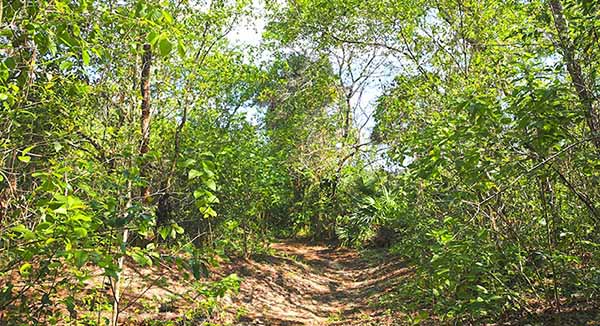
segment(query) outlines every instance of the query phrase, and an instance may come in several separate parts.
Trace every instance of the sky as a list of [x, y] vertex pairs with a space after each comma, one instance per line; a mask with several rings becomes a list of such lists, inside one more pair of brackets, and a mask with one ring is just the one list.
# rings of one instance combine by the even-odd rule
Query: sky
[[[385, 88], [392, 80], [388, 71], [377, 71], [375, 74], [380, 78], [372, 78], [373, 80], [367, 84], [361, 95], [351, 99], [351, 105], [354, 107], [360, 107], [363, 109], [355, 111], [355, 122], [357, 126], [364, 126], [360, 135], [360, 143], [364, 143], [369, 141], [370, 135], [375, 124], [372, 114], [378, 98], [383, 93]], [[253, 10], [253, 17], [246, 17], [238, 23], [228, 35], [228, 39], [231, 44], [242, 49], [246, 47], [258, 47], [262, 41], [262, 35], [265, 30], [267, 20], [266, 19], [263, 7], [255, 1]], [[246, 119], [251, 123], [255, 125], [259, 123], [259, 113], [256, 106], [248, 106], [244, 108], [246, 115]], [[269, 61], [270, 53], [263, 52], [257, 57], [253, 57], [245, 58], [250, 62]], [[385, 70], [387, 66], [383, 64], [381, 69]], [[335, 60], [331, 60], [333, 65], [335, 65]]]
[[234, 28], [228, 36], [229, 41], [236, 46], [259, 46], [262, 40], [262, 33], [264, 32], [266, 24], [265, 14], [263, 6], [258, 2], [256, 0], [252, 6], [252, 12], [255, 17], [244, 17]]
[[[378, 99], [392, 83], [398, 71], [397, 69], [403, 65], [398, 58], [382, 55], [383, 62], [370, 78], [362, 93], [351, 99], [351, 106], [362, 108], [355, 112], [354, 120], [356, 126], [361, 126], [359, 143], [368, 143], [375, 124], [373, 113], [376, 107]], [[231, 44], [242, 49], [247, 48], [260, 46], [263, 40], [262, 35], [265, 30], [267, 22], [264, 7], [255, 1], [252, 9], [253, 17], [246, 17], [236, 25], [227, 37]], [[386, 151], [385, 146], [381, 145], [376, 145], [379, 150], [376, 161], [372, 162], [370, 166], [377, 167], [382, 167], [393, 170], [401, 170], [410, 163], [414, 158], [406, 156], [404, 161], [399, 165], [390, 163], [386, 158]], [[260, 124], [260, 113], [257, 107], [249, 104], [247, 107], [243, 108], [246, 114], [246, 119], [254, 125]], [[262, 49], [258, 56], [249, 55], [246, 59], [248, 63], [253, 63], [268, 62], [272, 54]], [[332, 58], [331, 62], [335, 70], [336, 60]], [[360, 67], [356, 67], [356, 71], [360, 71]]]

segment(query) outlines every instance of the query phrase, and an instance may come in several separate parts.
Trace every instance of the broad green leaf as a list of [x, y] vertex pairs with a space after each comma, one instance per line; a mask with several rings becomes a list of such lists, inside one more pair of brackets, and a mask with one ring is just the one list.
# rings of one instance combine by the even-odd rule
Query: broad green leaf
[[75, 259], [75, 263], [77, 267], [82, 267], [87, 261], [89, 257], [89, 256], [86, 251], [81, 250], [77, 250], [73, 255], [74, 259]]
[[154, 31], [153, 31], [149, 33], [147, 37], [147, 43], [151, 44], [153, 47], [158, 41], [160, 36], [161, 35]]
[[212, 193], [207, 193], [206, 196], [207, 194], [206, 202], [210, 204], [215, 204], [220, 203], [220, 200]]
[[191, 169], [188, 174], [188, 178], [189, 180], [194, 179], [198, 177], [203, 175], [202, 172], [199, 171], [194, 169]]
[[164, 10], [161, 11], [162, 16], [164, 19], [166, 23], [171, 24], [175, 21], [174, 20], [170, 13]]
[[88, 232], [85, 228], [79, 227], [77, 227], [73, 230], [75, 234], [78, 238], [83, 238], [87, 236]]
[[52, 211], [56, 214], [67, 215], [68, 213], [68, 211], [66, 207], [64, 206], [62, 206]]
[[173, 47], [173, 45], [168, 39], [164, 38], [161, 38], [158, 44], [159, 46], [159, 51], [161, 56], [167, 56], [171, 51]]
[[69, 218], [74, 221], [90, 222], [92, 219], [91, 217], [85, 214], [81, 213], [76, 213]]
[[28, 228], [21, 224], [20, 224], [10, 229], [14, 232], [20, 233], [22, 237], [26, 240], [31, 240], [36, 238], [35, 233], [28, 229]]
[[152, 260], [148, 257], [142, 252], [138, 250], [136, 250], [130, 255], [134, 260], [137, 263], [141, 266], [152, 266]]
[[189, 158], [187, 159], [183, 162], [183, 166], [187, 168], [196, 163], [196, 160], [194, 159]]
[[210, 190], [215, 191], [216, 189], [216, 182], [212, 179], [206, 179], [208, 180], [204, 180], [204, 183]]
[[170, 228], [167, 226], [161, 226], [159, 229], [159, 233], [163, 240], [166, 240], [170, 232]]
[[43, 231], [47, 229], [52, 225], [51, 223], [46, 221], [47, 222], [43, 222], [37, 225], [35, 228], [36, 231]]
[[208, 275], [208, 270], [204, 263], [201, 261], [197, 259], [192, 259], [190, 262], [191, 269], [195, 279], [198, 280], [203, 276], [207, 277]]
[[205, 191], [201, 189], [198, 189], [193, 192], [194, 199], [198, 199], [204, 196], [206, 192]]

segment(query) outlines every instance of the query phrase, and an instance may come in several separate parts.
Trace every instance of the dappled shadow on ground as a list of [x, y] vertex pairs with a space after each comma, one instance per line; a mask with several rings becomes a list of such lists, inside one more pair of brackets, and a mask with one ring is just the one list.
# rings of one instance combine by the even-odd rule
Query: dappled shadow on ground
[[271, 245], [276, 252], [275, 256], [260, 256], [250, 260], [239, 260], [227, 266], [225, 273], [235, 272], [244, 279], [239, 294], [230, 299], [231, 312], [243, 316], [236, 321], [237, 325], [392, 325], [394, 318], [388, 315], [378, 304], [379, 297], [391, 290], [405, 279], [409, 272], [402, 262], [391, 259], [374, 262], [369, 262], [361, 257], [357, 251], [323, 245], [308, 245], [304, 243], [286, 242]]
[[555, 307], [541, 307], [530, 314], [522, 317], [514, 316], [505, 316], [504, 324], [508, 325], [581, 325], [600, 325], [600, 302], [595, 303], [587, 301], [575, 302], [563, 303], [560, 308], [560, 312], [557, 312]]

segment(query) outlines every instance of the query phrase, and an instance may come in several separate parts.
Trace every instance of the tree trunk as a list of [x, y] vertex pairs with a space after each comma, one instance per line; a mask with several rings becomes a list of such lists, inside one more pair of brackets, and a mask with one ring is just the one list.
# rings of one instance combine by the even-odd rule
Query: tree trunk
[[[593, 95], [585, 81], [581, 67], [575, 57], [575, 47], [569, 36], [569, 30], [563, 12], [563, 8], [560, 0], [550, 0], [549, 5], [553, 15], [555, 28], [556, 28], [559, 40], [559, 46], [563, 56], [566, 66], [579, 99], [586, 111], [586, 121], [593, 136], [598, 136], [600, 129], [600, 118], [598, 114], [598, 104], [595, 100]], [[600, 150], [600, 138], [594, 138], [592, 141], [596, 148]]]
[[[144, 44], [143, 47], [142, 67], [140, 88], [142, 97], [141, 110], [141, 130], [142, 136], [140, 144], [139, 155], [143, 163], [143, 157], [149, 150], [150, 122], [150, 72], [152, 56], [150, 44]], [[119, 310], [119, 306], [121, 295], [120, 291], [121, 281], [121, 274], [124, 267], [124, 261], [126, 252], [121, 252], [122, 256], [118, 259], [118, 270], [113, 285], [113, 307], [112, 326], [118, 325]], [[129, 236], [129, 230], [126, 225], [121, 238], [121, 250], [124, 250], [127, 244]], [[150, 194], [150, 188], [147, 184], [141, 187], [140, 192], [143, 201], [148, 201]], [[131, 180], [128, 183], [128, 199], [125, 210], [125, 215], [127, 215], [132, 202]], [[143, 179], [146, 175], [146, 164], [142, 163], [140, 170], [140, 177]]]
[[[126, 252], [121, 252], [121, 256], [118, 261], [118, 270], [115, 277], [112, 285], [113, 295], [112, 325], [117, 326], [120, 310], [119, 304], [120, 304], [121, 293], [120, 289], [121, 285], [121, 277], [122, 271], [124, 267], [124, 261]], [[128, 181], [128, 199], [125, 208], [125, 212], [124, 214], [127, 218], [128, 211], [131, 206], [132, 202], [131, 181]], [[121, 238], [121, 243], [120, 250], [124, 250], [128, 241], [129, 235], [129, 230], [126, 225]]]
[[[151, 113], [150, 115], [150, 72], [152, 57], [151, 48], [150, 44], [144, 44], [143, 47], [144, 52], [142, 59], [141, 86], [141, 93], [142, 97], [141, 110], [141, 131], [142, 135], [139, 154], [143, 161], [143, 157], [149, 150], [150, 126]], [[141, 188], [141, 195], [144, 201], [148, 201], [150, 196], [150, 186], [147, 184]], [[140, 168], [140, 176], [142, 180], [147, 176], [147, 169], [145, 161]]]

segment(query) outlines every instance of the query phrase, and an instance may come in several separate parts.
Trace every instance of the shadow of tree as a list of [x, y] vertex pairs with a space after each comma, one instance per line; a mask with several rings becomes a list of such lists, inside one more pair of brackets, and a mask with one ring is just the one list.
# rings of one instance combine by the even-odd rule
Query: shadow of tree
[[383, 310], [377, 303], [380, 296], [402, 283], [411, 271], [401, 262], [388, 257], [383, 261], [368, 261], [362, 258], [357, 251], [324, 245], [287, 242], [272, 245], [278, 254], [271, 256], [263, 255], [254, 257], [250, 260], [241, 260], [231, 264], [229, 272], [236, 272], [245, 278], [240, 293], [234, 300], [233, 304], [244, 305], [245, 316], [238, 321], [238, 325], [268, 325], [319, 325], [336, 320], [367, 320], [384, 314]]

